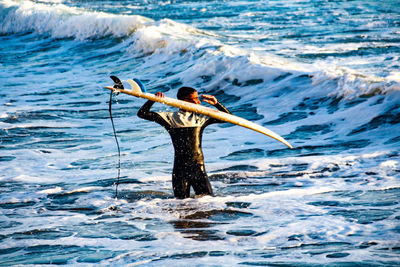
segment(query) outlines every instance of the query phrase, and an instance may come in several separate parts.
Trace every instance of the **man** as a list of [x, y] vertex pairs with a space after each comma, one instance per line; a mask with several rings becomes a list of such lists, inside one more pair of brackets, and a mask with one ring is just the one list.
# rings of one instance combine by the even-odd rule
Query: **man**
[[[221, 122], [221, 121], [203, 115], [185, 111], [180, 109], [178, 112], [160, 112], [160, 113], [149, 111], [155, 101], [147, 101], [138, 112], [138, 117], [148, 120], [156, 122], [165, 128], [170, 135], [173, 143], [175, 153], [172, 179], [173, 189], [175, 197], [181, 199], [190, 197], [190, 187], [192, 186], [196, 195], [212, 195], [212, 189], [205, 170], [203, 153], [201, 147], [203, 131], [208, 125]], [[177, 98], [181, 100], [196, 104], [201, 104], [197, 91], [190, 87], [181, 87], [178, 91]], [[219, 110], [225, 112], [230, 113], [223, 105], [219, 103], [215, 97], [211, 95], [201, 95], [204, 101], [214, 106]], [[158, 92], [154, 95], [158, 97], [164, 97], [164, 93]]]

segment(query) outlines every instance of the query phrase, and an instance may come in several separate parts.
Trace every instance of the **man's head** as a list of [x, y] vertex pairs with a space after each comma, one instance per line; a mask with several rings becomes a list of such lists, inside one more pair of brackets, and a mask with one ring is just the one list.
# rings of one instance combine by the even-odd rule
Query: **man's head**
[[200, 104], [201, 102], [198, 95], [197, 91], [193, 88], [189, 87], [182, 87], [178, 90], [177, 97], [180, 101], [181, 100], [196, 104]]

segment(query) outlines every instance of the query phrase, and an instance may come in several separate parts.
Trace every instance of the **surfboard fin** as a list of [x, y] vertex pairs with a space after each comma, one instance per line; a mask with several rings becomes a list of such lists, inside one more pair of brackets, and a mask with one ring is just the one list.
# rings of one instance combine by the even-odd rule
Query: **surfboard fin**
[[131, 91], [135, 92], [136, 93], [146, 93], [146, 91], [145, 87], [142, 82], [138, 79], [129, 79], [128, 82], [129, 83], [131, 87]]
[[113, 80], [114, 84], [114, 86], [113, 87], [117, 89], [124, 89], [124, 87], [121, 81], [118, 77], [112, 75], [112, 76], [109, 77]]

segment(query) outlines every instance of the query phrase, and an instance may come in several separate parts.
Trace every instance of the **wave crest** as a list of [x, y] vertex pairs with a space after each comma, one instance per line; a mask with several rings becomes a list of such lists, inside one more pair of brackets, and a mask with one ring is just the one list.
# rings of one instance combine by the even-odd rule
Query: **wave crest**
[[18, 33], [35, 32], [41, 34], [48, 34], [55, 38], [74, 38], [78, 40], [92, 39], [101, 38], [106, 36], [123, 37], [130, 35], [142, 26], [154, 22], [150, 19], [137, 15], [119, 15], [109, 14], [102, 12], [91, 12], [72, 7], [68, 7], [62, 4], [40, 4], [27, 1], [19, 3], [12, 1], [3, 1], [1, 15], [0, 33]]

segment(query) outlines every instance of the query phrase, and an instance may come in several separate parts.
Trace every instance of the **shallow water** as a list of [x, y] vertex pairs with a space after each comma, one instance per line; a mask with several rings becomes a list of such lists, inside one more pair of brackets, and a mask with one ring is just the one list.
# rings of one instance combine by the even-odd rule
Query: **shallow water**
[[[398, 1], [162, 1], [22, 1], [0, 0], [0, 7], [0, 193], [0, 265], [43, 264], [118, 265], [139, 264], [154, 266], [220, 265], [321, 266], [393, 266], [399, 264], [400, 232], [399, 141], [400, 96], [399, 89], [400, 13]], [[213, 125], [206, 130], [203, 141], [207, 170], [216, 196], [178, 200], [173, 198], [170, 179], [173, 150], [168, 134], [159, 126], [137, 118], [136, 112], [145, 101], [124, 95], [113, 97], [113, 114], [121, 147], [121, 175], [117, 200], [115, 196], [118, 157], [108, 112], [109, 93], [103, 86], [111, 85], [110, 74], [126, 79], [135, 77], [142, 80], [150, 92], [161, 91], [173, 98], [181, 85], [188, 85], [215, 96], [235, 114], [256, 122], [280, 134], [295, 147], [291, 150], [280, 143], [254, 132], [233, 125]], [[156, 104], [155, 110], [174, 110]]]

